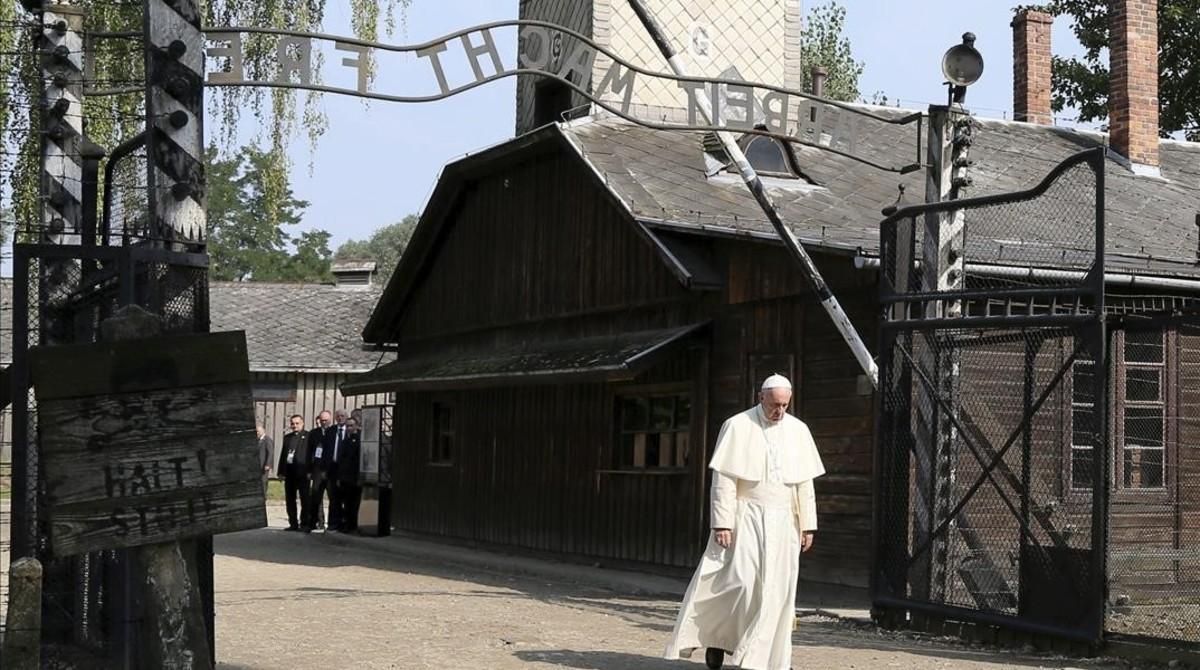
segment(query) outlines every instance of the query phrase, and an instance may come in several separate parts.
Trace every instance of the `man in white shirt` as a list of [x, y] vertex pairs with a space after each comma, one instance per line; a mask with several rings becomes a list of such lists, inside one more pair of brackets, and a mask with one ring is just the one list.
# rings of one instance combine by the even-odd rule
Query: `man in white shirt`
[[792, 400], [792, 384], [782, 375], [771, 375], [762, 385], [758, 405], [727, 420], [722, 426], [710, 466], [713, 471], [711, 519], [712, 536], [687, 591], [665, 657], [670, 659], [689, 658], [695, 649], [705, 648], [707, 666], [720, 669], [727, 653], [731, 662], [744, 670], [788, 670], [791, 666], [791, 643], [800, 554], [812, 547], [817, 524], [813, 480], [825, 471], [808, 427], [786, 411]]

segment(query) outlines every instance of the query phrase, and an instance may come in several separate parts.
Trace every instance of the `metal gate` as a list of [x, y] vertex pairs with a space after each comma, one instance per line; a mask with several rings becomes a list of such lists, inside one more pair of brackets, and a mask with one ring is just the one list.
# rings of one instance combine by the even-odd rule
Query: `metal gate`
[[[1054, 168], [1039, 185], [1028, 191], [903, 208], [881, 222], [881, 370], [871, 597], [878, 612], [919, 613], [1093, 642], [1103, 637], [1107, 488], [1093, 483], [1109, 481], [1107, 458], [1094, 458], [1108, 442], [1105, 395], [1107, 368], [1104, 317], [1104, 150], [1100, 148], [1075, 155]], [[958, 217], [960, 231], [946, 237], [935, 232], [950, 217]], [[946, 271], [948, 261], [951, 286], [938, 280]]]
[[[127, 550], [114, 550], [63, 558], [52, 556], [46, 543], [48, 533], [40, 514], [44, 475], [38, 465], [37, 404], [29, 388], [28, 352], [32, 347], [95, 342], [100, 334], [100, 323], [123, 305], [137, 304], [162, 318], [166, 332], [207, 332], [209, 320], [207, 297], [207, 255], [164, 249], [162, 242], [125, 234], [125, 246], [94, 246], [19, 243], [14, 245], [12, 366], [9, 377], [12, 394], [11, 430], [13, 446], [11, 518], [11, 545], [13, 557], [34, 556], [43, 562], [42, 623], [43, 657], [52, 662], [131, 668], [140, 667], [135, 649], [140, 617], [134, 597], [132, 565]], [[196, 552], [209, 630], [212, 626], [211, 540], [204, 539], [189, 545]]]

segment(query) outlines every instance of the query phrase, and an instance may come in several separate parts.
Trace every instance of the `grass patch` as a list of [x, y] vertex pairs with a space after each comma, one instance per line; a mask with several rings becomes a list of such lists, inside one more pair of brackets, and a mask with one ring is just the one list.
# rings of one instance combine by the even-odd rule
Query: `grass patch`
[[283, 502], [285, 498], [284, 495], [284, 484], [283, 480], [271, 479], [268, 482], [266, 497], [267, 502]]

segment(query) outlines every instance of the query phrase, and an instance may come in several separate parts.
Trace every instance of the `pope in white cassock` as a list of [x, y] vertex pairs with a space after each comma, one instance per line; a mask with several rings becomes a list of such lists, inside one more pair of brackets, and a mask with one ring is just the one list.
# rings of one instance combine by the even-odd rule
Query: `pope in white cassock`
[[712, 536], [685, 595], [665, 656], [669, 659], [689, 658], [696, 649], [705, 648], [707, 666], [720, 669], [727, 653], [731, 663], [747, 670], [789, 670], [800, 554], [811, 548], [817, 524], [813, 479], [824, 474], [824, 468], [808, 427], [786, 411], [792, 399], [792, 386], [784, 376], [772, 375], [763, 382], [759, 404], [726, 420], [719, 433], [712, 461], [711, 514]]

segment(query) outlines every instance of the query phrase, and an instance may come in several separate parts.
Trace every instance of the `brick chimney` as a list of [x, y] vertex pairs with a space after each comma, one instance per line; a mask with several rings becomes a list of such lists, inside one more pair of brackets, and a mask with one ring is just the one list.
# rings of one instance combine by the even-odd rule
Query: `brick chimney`
[[1048, 13], [1026, 8], [1019, 10], [1011, 24], [1013, 31], [1013, 54], [1014, 120], [1048, 125], [1052, 123], [1051, 104], [1051, 30], [1053, 19]]
[[1157, 21], [1158, 11], [1158, 0], [1113, 0], [1111, 8], [1109, 127], [1111, 149], [1129, 160], [1135, 172], [1156, 173], [1159, 164], [1158, 33]]

